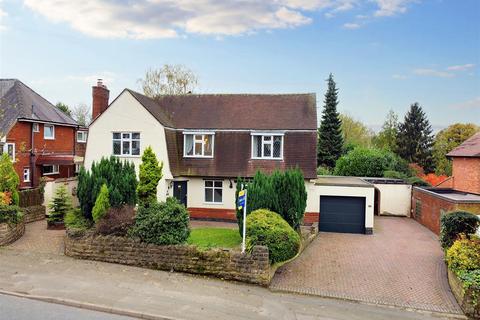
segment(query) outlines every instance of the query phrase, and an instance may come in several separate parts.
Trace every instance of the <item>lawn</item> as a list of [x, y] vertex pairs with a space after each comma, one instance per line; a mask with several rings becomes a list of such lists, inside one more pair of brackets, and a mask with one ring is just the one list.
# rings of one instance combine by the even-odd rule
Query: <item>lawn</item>
[[211, 248], [215, 247], [224, 248], [233, 248], [239, 246], [241, 243], [242, 239], [237, 229], [217, 228], [199, 228], [197, 229], [192, 229], [190, 236], [187, 241], [188, 245], [189, 244], [195, 245], [202, 248]]

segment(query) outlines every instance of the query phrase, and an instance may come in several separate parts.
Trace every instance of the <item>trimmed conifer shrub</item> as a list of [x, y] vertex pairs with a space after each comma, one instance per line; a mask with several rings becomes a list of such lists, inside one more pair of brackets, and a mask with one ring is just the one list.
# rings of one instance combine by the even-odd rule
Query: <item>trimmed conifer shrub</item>
[[100, 192], [95, 202], [95, 204], [92, 210], [92, 216], [95, 223], [96, 223], [105, 216], [110, 207], [109, 191], [107, 185], [103, 184], [100, 190]]
[[454, 242], [458, 238], [459, 234], [464, 234], [467, 236], [470, 234], [474, 234], [480, 225], [480, 218], [477, 216], [471, 213], [463, 211], [457, 211], [455, 212], [448, 213], [440, 217], [440, 241], [443, 248], [446, 249], [450, 247]]
[[139, 168], [139, 183], [137, 189], [138, 199], [140, 205], [145, 206], [156, 201], [157, 199], [157, 187], [159, 182], [162, 177], [162, 173], [163, 163], [159, 163], [155, 154], [150, 146], [146, 148], [142, 156], [142, 163]]
[[72, 206], [70, 197], [65, 186], [61, 185], [62, 186], [58, 187], [52, 200], [49, 206], [50, 210], [51, 210], [48, 216], [48, 222], [53, 223], [63, 222], [65, 215], [73, 209]]

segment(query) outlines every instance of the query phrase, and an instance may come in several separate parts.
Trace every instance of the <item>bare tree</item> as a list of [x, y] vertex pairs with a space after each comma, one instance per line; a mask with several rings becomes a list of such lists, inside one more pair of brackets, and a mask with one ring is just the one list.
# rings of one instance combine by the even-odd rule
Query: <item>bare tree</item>
[[78, 105], [72, 110], [72, 117], [76, 120], [79, 125], [83, 126], [87, 126], [90, 124], [92, 115], [90, 109], [86, 104], [82, 103]]
[[145, 95], [154, 98], [160, 95], [178, 95], [190, 93], [197, 87], [198, 79], [192, 70], [183, 65], [172, 65], [166, 64], [158, 69], [149, 69], [146, 73], [144, 79], [139, 79], [138, 81], [141, 85]]

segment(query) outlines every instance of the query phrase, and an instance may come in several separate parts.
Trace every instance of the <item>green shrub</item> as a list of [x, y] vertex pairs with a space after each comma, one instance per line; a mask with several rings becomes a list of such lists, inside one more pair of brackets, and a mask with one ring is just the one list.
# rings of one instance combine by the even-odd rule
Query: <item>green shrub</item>
[[92, 210], [99, 193], [102, 185], [106, 184], [109, 190], [110, 207], [119, 207], [125, 204], [134, 205], [137, 203], [137, 182], [134, 163], [126, 161], [122, 161], [112, 155], [110, 158], [102, 158], [99, 163], [94, 162], [89, 172], [82, 167], [78, 176], [78, 185], [77, 192], [82, 212], [87, 219], [92, 219]]
[[11, 225], [13, 224], [17, 224], [21, 219], [23, 215], [22, 211], [19, 207], [14, 205], [10, 205], [0, 204], [0, 223], [6, 223]]
[[406, 179], [407, 183], [414, 185], [412, 186], [427, 187], [431, 187], [431, 184], [427, 182], [416, 176], [413, 176]]
[[300, 246], [300, 237], [298, 233], [294, 231], [286, 221], [278, 214], [268, 210], [261, 209], [253, 212], [247, 217], [247, 247], [250, 252], [255, 245], [263, 245], [268, 247], [270, 262], [275, 263], [285, 261], [292, 258], [298, 253]]
[[11, 197], [12, 203], [8, 204], [19, 205], [19, 199], [18, 188], [20, 181], [18, 176], [15, 170], [12, 162], [9, 157], [7, 153], [3, 153], [0, 157], [0, 192], [5, 192], [9, 193]]
[[479, 217], [471, 213], [462, 211], [455, 211], [457, 212], [448, 213], [444, 215], [440, 218], [440, 241], [443, 248], [446, 249], [452, 245], [457, 238], [459, 234], [474, 234], [480, 225], [480, 221]]
[[323, 166], [319, 166], [316, 171], [316, 173], [318, 176], [323, 175], [332, 175], [332, 170], [330, 168]]
[[72, 210], [71, 200], [66, 188], [64, 185], [61, 185], [56, 191], [51, 203], [49, 205], [50, 210], [48, 217], [48, 222], [63, 222], [66, 214]]
[[162, 177], [162, 173], [163, 163], [159, 163], [157, 159], [155, 154], [150, 146], [146, 148], [142, 156], [142, 163], [139, 168], [139, 183], [137, 189], [139, 204], [144, 206], [157, 200], [157, 187], [159, 182]]
[[446, 252], [446, 259], [448, 266], [452, 271], [457, 272], [461, 270], [473, 270], [480, 269], [480, 239], [477, 237], [473, 237], [469, 240], [465, 235], [461, 235]]
[[125, 205], [120, 207], [113, 207], [108, 210], [104, 217], [103, 217], [95, 224], [96, 233], [104, 235], [108, 235], [123, 236], [127, 235], [128, 231], [135, 223], [135, 209], [133, 206]]
[[387, 178], [400, 179], [407, 179], [407, 176], [403, 173], [397, 171], [391, 170], [386, 170], [383, 175], [383, 177]]
[[100, 219], [102, 219], [109, 209], [110, 207], [109, 191], [107, 185], [103, 184], [101, 188], [92, 211], [92, 214], [93, 220], [96, 224]]
[[189, 223], [189, 215], [184, 205], [174, 198], [167, 198], [166, 202], [156, 203], [152, 203], [147, 207], [140, 207], [135, 218], [135, 225], [130, 229], [129, 234], [134, 237], [138, 237], [143, 242], [161, 245], [168, 245], [181, 244], [186, 242], [190, 234]]
[[80, 209], [79, 208], [75, 208], [67, 213], [64, 218], [64, 223], [67, 228], [72, 229], [85, 230], [91, 227], [91, 221], [86, 219], [82, 214]]

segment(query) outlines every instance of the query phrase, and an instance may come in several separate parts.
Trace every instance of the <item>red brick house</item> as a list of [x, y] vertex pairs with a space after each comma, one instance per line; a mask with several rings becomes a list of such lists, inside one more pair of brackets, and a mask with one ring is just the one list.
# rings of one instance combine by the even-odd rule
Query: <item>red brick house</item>
[[440, 218], [442, 214], [457, 210], [462, 210], [471, 212], [476, 214], [480, 214], [480, 131], [446, 155], [452, 159], [452, 177], [436, 188], [414, 188], [412, 198], [412, 217], [427, 227], [434, 232], [438, 234], [440, 230]]
[[53, 178], [67, 178], [75, 175], [77, 170], [83, 161], [87, 136], [86, 128], [80, 128], [75, 120], [58, 110], [55, 106], [17, 79], [0, 79], [0, 104], [2, 112], [0, 116], [0, 135], [3, 146], [3, 152], [8, 153], [14, 163], [15, 169], [20, 178], [20, 188], [29, 188], [37, 186], [42, 176]]

